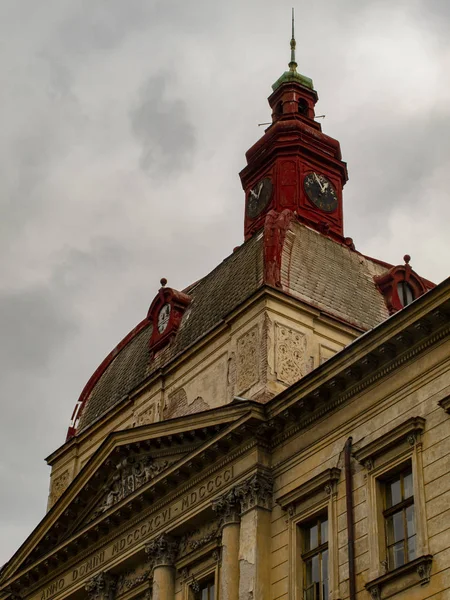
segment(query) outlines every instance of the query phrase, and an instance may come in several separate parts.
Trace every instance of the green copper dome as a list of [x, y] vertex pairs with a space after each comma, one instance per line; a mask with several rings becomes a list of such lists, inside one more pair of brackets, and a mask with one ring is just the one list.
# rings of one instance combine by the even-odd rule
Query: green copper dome
[[293, 70], [290, 70], [283, 73], [279, 78], [272, 86], [272, 90], [274, 91], [280, 87], [284, 83], [289, 83], [296, 82], [310, 89], [314, 89], [312, 79]]

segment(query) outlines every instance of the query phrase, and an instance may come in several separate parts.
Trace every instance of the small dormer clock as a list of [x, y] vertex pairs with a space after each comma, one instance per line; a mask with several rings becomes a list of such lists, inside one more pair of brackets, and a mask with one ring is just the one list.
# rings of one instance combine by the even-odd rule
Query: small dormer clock
[[147, 317], [152, 326], [152, 333], [149, 341], [151, 356], [170, 342], [175, 336], [181, 324], [182, 318], [185, 311], [191, 301], [191, 297], [184, 293], [176, 290], [172, 288], [166, 287], [167, 281], [164, 277], [161, 281], [161, 286], [149, 309]]
[[324, 175], [311, 172], [306, 175], [304, 179], [304, 189], [308, 198], [316, 207], [325, 212], [331, 213], [337, 209], [338, 203], [338, 199], [336, 190], [330, 180]]
[[171, 310], [171, 305], [167, 303], [163, 305], [158, 314], [157, 321], [157, 328], [159, 333], [162, 334], [168, 326]]
[[253, 219], [260, 215], [263, 210], [267, 207], [271, 199], [273, 187], [271, 179], [267, 177], [259, 181], [249, 192], [247, 198], [247, 216], [252, 219]]

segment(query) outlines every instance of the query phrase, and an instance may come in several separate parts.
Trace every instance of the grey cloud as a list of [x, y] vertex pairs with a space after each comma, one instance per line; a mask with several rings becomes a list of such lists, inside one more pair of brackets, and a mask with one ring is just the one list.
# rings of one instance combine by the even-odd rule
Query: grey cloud
[[166, 91], [171, 80], [170, 74], [162, 73], [150, 78], [142, 88], [136, 105], [130, 113], [131, 126], [136, 137], [142, 145], [141, 168], [155, 176], [159, 174], [174, 173], [184, 168], [188, 165], [195, 147], [195, 135], [193, 126], [189, 121], [186, 103], [178, 98], [174, 98]]

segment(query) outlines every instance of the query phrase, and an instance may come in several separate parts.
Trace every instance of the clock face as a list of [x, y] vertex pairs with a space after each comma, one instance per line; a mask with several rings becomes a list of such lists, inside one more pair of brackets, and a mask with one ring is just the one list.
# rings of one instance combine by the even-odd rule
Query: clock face
[[325, 212], [334, 212], [338, 205], [338, 199], [336, 190], [331, 182], [324, 175], [313, 172], [306, 175], [304, 179], [304, 189], [309, 199], [316, 207]]
[[163, 333], [166, 328], [168, 324], [171, 310], [171, 305], [169, 304], [165, 304], [161, 309], [158, 315], [157, 324], [158, 331], [160, 334]]
[[250, 191], [247, 198], [247, 216], [252, 219], [257, 217], [267, 206], [271, 200], [273, 187], [270, 178], [264, 178], [257, 183]]

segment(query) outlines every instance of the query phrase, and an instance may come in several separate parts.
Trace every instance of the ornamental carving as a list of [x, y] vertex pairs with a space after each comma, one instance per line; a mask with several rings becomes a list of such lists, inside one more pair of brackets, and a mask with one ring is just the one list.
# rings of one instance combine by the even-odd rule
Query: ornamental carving
[[51, 499], [52, 504], [56, 503], [56, 502], [65, 491], [69, 485], [70, 481], [69, 471], [67, 470], [62, 473], [62, 474], [55, 478], [52, 486]]
[[236, 497], [240, 500], [241, 507], [241, 511], [244, 512], [254, 508], [265, 508], [270, 510], [272, 506], [272, 496], [273, 482], [272, 477], [267, 474], [257, 473], [235, 488]]
[[143, 567], [142, 565], [136, 569], [124, 572], [117, 578], [116, 593], [116, 597], [120, 597], [121, 595], [125, 594], [134, 588], [149, 580], [151, 573], [151, 569], [147, 567]]
[[240, 503], [238, 498], [234, 489], [232, 489], [212, 503], [212, 510], [220, 517], [222, 524], [227, 524], [239, 522], [240, 518]]
[[306, 335], [276, 322], [275, 336], [275, 349], [276, 371], [278, 380], [290, 385], [296, 382], [306, 374], [305, 354], [306, 350]]
[[142, 486], [153, 479], [170, 465], [169, 461], [165, 460], [161, 461], [154, 461], [150, 454], [140, 459], [132, 456], [126, 458], [117, 465], [117, 470], [112, 479], [107, 485], [101, 501], [98, 506], [92, 514], [91, 520], [103, 513]]
[[145, 551], [153, 568], [160, 566], [173, 566], [178, 550], [178, 541], [167, 534], [163, 534], [145, 546]]
[[112, 600], [115, 598], [117, 583], [117, 578], [109, 573], [101, 572], [85, 583], [85, 589], [90, 600]]
[[136, 422], [137, 426], [153, 423], [157, 420], [156, 404], [153, 403], [137, 415], [137, 419]]
[[249, 388], [259, 381], [260, 347], [259, 332], [257, 324], [237, 340], [237, 356], [236, 360], [237, 382], [237, 393], [241, 393]]
[[191, 552], [198, 550], [210, 543], [215, 541], [218, 542], [220, 534], [220, 525], [218, 521], [214, 521], [207, 523], [201, 527], [188, 533], [180, 538], [178, 556], [182, 557], [187, 555]]

